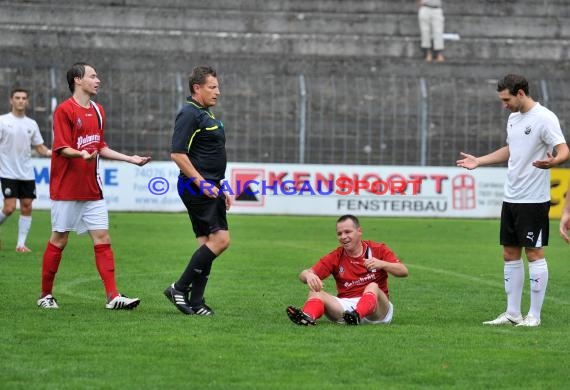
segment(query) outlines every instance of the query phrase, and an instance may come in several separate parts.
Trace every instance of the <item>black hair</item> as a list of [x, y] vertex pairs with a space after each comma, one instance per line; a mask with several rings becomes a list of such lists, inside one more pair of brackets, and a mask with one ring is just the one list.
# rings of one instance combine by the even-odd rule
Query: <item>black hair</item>
[[529, 88], [528, 81], [522, 76], [514, 74], [507, 74], [503, 79], [499, 80], [497, 87], [497, 92], [500, 92], [504, 90], [508, 90], [511, 95], [516, 96], [518, 91], [522, 89], [525, 94], [529, 96]]

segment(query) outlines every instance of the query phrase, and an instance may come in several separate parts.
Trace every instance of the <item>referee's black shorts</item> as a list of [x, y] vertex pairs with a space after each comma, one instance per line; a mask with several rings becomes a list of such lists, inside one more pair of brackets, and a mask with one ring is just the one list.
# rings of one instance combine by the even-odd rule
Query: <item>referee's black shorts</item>
[[548, 245], [549, 231], [549, 219], [550, 201], [542, 203], [515, 203], [503, 202], [501, 214], [500, 244], [504, 246], [508, 246], [532, 248], [540, 248]]
[[218, 198], [211, 198], [203, 194], [193, 185], [194, 191], [188, 190], [179, 179], [178, 186], [178, 192], [188, 212], [192, 225], [196, 237], [206, 236], [219, 230], [228, 230], [228, 226], [226, 214], [225, 194], [220, 191]]

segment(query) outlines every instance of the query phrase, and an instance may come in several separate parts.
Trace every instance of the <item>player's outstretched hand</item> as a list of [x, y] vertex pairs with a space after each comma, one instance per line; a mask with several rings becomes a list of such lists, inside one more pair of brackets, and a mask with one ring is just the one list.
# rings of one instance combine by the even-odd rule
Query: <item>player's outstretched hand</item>
[[96, 150], [92, 151], [94, 152], [90, 152], [87, 150], [81, 150], [80, 153], [81, 158], [84, 160], [88, 161], [92, 160], [96, 158], [98, 154], [98, 151]]
[[132, 157], [131, 155], [131, 160], [130, 162], [136, 165], [141, 166], [142, 166], [148, 163], [151, 159], [151, 157], [142, 157], [137, 155], [133, 155]]
[[555, 159], [551, 153], [547, 153], [547, 158], [542, 160], [537, 160], [532, 163], [533, 166], [540, 169], [548, 169], [554, 166], [555, 166]]
[[465, 158], [456, 161], [456, 163], [458, 167], [462, 167], [471, 170], [477, 168], [479, 165], [476, 157], [472, 155], [461, 152], [460, 151], [460, 155]]

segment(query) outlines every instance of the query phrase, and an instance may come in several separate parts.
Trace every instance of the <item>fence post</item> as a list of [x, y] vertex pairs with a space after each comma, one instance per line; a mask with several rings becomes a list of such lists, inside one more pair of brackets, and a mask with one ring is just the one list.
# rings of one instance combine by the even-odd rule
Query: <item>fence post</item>
[[420, 152], [420, 166], [426, 166], [427, 156], [428, 126], [429, 128], [428, 119], [428, 102], [427, 83], [423, 76], [420, 80], [420, 102], [419, 107], [420, 113], [419, 130], [421, 143]]
[[306, 92], [306, 87], [305, 78], [303, 74], [298, 75], [299, 87], [299, 108], [298, 115], [299, 137], [299, 163], [303, 165], [305, 161], [306, 123], [306, 103], [307, 99]]
[[545, 107], [548, 107], [549, 103], [549, 98], [547, 81], [543, 79], [539, 81], [541, 82], [540, 83], [541, 91], [543, 100], [542, 103]]
[[53, 65], [50, 69], [50, 113], [48, 120], [50, 124], [50, 129], [52, 129], [50, 133], [52, 138], [50, 143], [53, 142], [53, 115], [58, 104], [57, 93], [57, 80], [56, 69]]
[[184, 105], [185, 100], [183, 83], [182, 78], [181, 72], [176, 72], [175, 77], [176, 87], [176, 91], [178, 99], [178, 110], [180, 110]]

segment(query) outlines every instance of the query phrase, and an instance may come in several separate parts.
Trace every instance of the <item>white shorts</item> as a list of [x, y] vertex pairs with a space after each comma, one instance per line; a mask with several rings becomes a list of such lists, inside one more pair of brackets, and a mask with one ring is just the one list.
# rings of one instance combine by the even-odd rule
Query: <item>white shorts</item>
[[105, 200], [85, 201], [57, 201], [51, 200], [51, 213], [52, 231], [59, 232], [63, 232], [74, 231], [78, 234], [83, 234], [88, 231], [97, 230], [108, 230], [108, 212]]
[[[370, 320], [365, 317], [361, 319], [362, 323], [377, 324], [390, 324], [393, 317], [394, 310], [393, 305], [390, 301], [388, 311], [386, 315], [383, 319], [379, 320]], [[337, 301], [342, 307], [344, 311], [353, 311], [361, 297], [349, 298], [343, 298], [335, 297]], [[344, 324], [345, 323], [343, 319], [339, 319], [338, 323]]]

